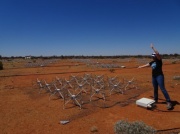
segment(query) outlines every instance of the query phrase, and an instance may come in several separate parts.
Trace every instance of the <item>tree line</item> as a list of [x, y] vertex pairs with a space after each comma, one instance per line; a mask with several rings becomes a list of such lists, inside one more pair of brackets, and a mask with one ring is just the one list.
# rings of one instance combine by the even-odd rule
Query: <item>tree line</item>
[[[120, 59], [129, 58], [149, 58], [152, 56], [148, 55], [121, 55], [105, 56], [101, 55], [97, 56], [92, 56], [76, 55], [63, 55], [59, 56], [55, 55], [51, 56], [44, 56], [40, 55], [42, 56], [30, 56], [32, 60], [33, 59], [113, 59], [122, 58]], [[180, 59], [178, 58], [180, 58], [180, 54], [174, 53], [176, 54], [161, 54], [163, 59], [176, 58]], [[25, 59], [25, 56], [16, 56], [4, 57], [0, 55], [0, 59]]]

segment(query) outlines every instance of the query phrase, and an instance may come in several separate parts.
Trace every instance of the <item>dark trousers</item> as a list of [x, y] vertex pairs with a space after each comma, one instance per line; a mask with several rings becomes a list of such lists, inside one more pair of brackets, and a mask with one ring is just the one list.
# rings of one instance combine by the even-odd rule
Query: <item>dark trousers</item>
[[158, 101], [158, 86], [159, 86], [167, 102], [170, 102], [171, 101], [168, 93], [166, 89], [165, 90], [164, 79], [164, 75], [160, 75], [156, 76], [153, 76], [152, 78], [152, 82], [154, 89], [154, 100], [157, 101]]

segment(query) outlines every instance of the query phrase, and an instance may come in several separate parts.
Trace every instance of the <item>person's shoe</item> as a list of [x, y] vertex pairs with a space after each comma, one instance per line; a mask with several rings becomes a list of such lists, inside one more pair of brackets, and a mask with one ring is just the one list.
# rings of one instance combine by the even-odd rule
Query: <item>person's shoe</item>
[[172, 103], [171, 102], [167, 102], [167, 110], [173, 109], [172, 108]]

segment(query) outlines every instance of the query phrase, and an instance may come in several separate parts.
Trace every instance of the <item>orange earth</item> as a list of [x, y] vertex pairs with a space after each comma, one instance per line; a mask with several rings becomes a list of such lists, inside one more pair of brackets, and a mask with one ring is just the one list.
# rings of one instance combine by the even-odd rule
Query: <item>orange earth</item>
[[[136, 105], [136, 100], [144, 97], [153, 99], [153, 90], [151, 82], [151, 68], [147, 68], [137, 69], [138, 66], [150, 61], [150, 59], [139, 59], [129, 58], [127, 59], [91, 59], [93, 64], [87, 64], [87, 60], [77, 60], [73, 59], [65, 60], [54, 60], [45, 66], [28, 67], [28, 64], [38, 63], [42, 63], [46, 61], [41, 59], [34, 61], [32, 60], [16, 59], [9, 61], [3, 60], [4, 70], [0, 70], [0, 134], [89, 134], [93, 133], [100, 134], [113, 134], [115, 123], [121, 120], [128, 120], [129, 122], [136, 121], [142, 121], [146, 124], [158, 130], [158, 133], [180, 133], [180, 80], [175, 80], [174, 76], [180, 76], [180, 64], [179, 60], [173, 61], [176, 59], [164, 60], [163, 70], [165, 77], [165, 82], [166, 88], [170, 95], [174, 107], [171, 111], [166, 110], [166, 103], [161, 91], [159, 89], [159, 102], [156, 108], [151, 111]], [[105, 94], [105, 101], [97, 95], [93, 96], [91, 101], [89, 102], [90, 92], [84, 93], [84, 102], [81, 109], [70, 101], [63, 110], [63, 99], [55, 96], [49, 99], [50, 94], [44, 90], [40, 93], [35, 79], [46, 80], [49, 84], [54, 80], [56, 76], [63, 79], [68, 79], [72, 75], [84, 76], [85, 74], [98, 75], [104, 75], [104, 79], [117, 76], [126, 80], [130, 80], [134, 77], [134, 81], [138, 85], [138, 89], [129, 88], [123, 93], [117, 93], [113, 91], [111, 95], [108, 93]], [[93, 66], [100, 63], [107, 64], [109, 63], [127, 67], [125, 68], [104, 68]], [[68, 120], [69, 123], [62, 125], [60, 121]]]

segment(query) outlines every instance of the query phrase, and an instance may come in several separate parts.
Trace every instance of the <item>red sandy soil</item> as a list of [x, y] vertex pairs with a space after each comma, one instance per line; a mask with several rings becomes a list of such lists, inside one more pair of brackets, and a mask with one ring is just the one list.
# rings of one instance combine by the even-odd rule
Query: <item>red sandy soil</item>
[[[24, 68], [20, 62], [14, 63], [12, 68], [9, 64], [5, 64], [5, 69], [0, 71], [0, 133], [3, 134], [47, 134], [89, 134], [93, 133], [100, 134], [113, 134], [115, 123], [121, 120], [128, 120], [129, 122], [136, 121], [142, 121], [148, 125], [158, 130], [160, 130], [159, 133], [180, 133], [180, 81], [172, 79], [175, 76], [180, 76], [180, 63], [173, 64], [169, 62], [164, 63], [163, 69], [165, 77], [165, 82], [166, 88], [169, 93], [173, 103], [174, 107], [172, 110], [168, 111], [166, 108], [165, 100], [160, 89], [159, 92], [159, 97], [160, 99], [156, 109], [150, 110], [139, 107], [135, 104], [135, 101], [143, 97], [153, 99], [153, 90], [151, 82], [151, 68], [147, 68], [137, 69], [138, 64], [134, 58], [130, 61], [124, 61], [118, 64], [127, 66], [124, 68], [116, 68], [114, 72], [106, 68], [92, 68], [82, 63], [75, 62], [71, 60], [61, 60], [45, 67]], [[107, 95], [107, 99], [105, 102], [101, 100], [91, 100], [93, 101], [82, 105], [82, 109], [72, 104], [71, 102], [66, 105], [66, 109], [63, 109], [63, 100], [54, 96], [50, 101], [49, 98], [49, 93], [43, 92], [39, 95], [39, 90], [36, 85], [36, 78], [43, 79], [50, 82], [57, 76], [61, 78], [67, 78], [72, 74], [82, 75], [86, 73], [100, 75], [104, 74], [106, 76], [119, 76], [129, 80], [134, 76], [136, 81], [138, 84], [138, 90], [134, 89], [127, 90], [124, 94], [117, 94]], [[60, 124], [60, 120], [69, 120], [70, 122], [64, 125]], [[103, 60], [104, 63], [107, 60]]]

